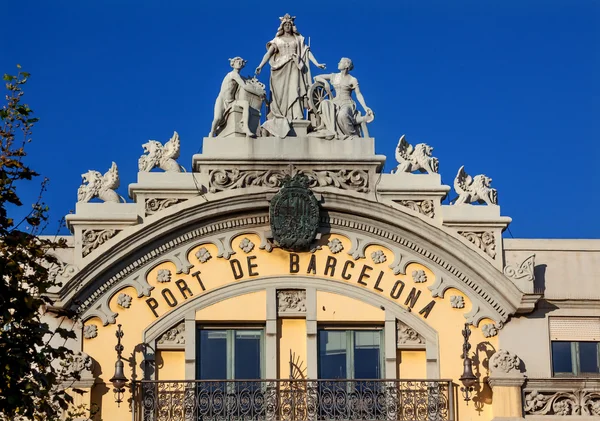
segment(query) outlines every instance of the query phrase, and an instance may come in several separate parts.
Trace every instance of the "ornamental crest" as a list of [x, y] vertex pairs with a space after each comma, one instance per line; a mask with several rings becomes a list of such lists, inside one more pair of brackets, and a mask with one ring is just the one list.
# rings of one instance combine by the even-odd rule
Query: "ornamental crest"
[[282, 189], [272, 198], [270, 206], [270, 224], [275, 244], [284, 249], [295, 251], [308, 251], [316, 236], [319, 224], [319, 204], [312, 192], [308, 187], [309, 181], [306, 175], [299, 173], [292, 177], [286, 176], [282, 183]]

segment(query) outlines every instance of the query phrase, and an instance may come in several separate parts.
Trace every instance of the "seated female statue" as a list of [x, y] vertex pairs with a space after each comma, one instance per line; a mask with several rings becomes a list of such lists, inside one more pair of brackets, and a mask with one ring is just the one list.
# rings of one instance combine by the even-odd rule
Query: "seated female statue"
[[[331, 83], [335, 91], [335, 97], [331, 100], [323, 100], [319, 105], [318, 112], [320, 116], [321, 122], [313, 136], [330, 138], [337, 137], [343, 139], [355, 136], [360, 136], [360, 126], [363, 121], [369, 122], [373, 120], [374, 116], [372, 111], [366, 104], [363, 96], [360, 90], [358, 80], [348, 73], [353, 69], [353, 62], [348, 58], [342, 58], [338, 65], [339, 73], [315, 76], [315, 82]], [[363, 116], [358, 112], [355, 101], [351, 98], [353, 90], [356, 94], [356, 98], [367, 114]]]

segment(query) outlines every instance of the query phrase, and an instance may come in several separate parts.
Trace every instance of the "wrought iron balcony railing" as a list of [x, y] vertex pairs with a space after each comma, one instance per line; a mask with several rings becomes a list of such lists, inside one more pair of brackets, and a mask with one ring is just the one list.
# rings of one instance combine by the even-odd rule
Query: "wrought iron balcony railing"
[[134, 412], [136, 421], [265, 420], [273, 421], [336, 420], [454, 421], [454, 397], [452, 381], [446, 380], [224, 380], [208, 381], [139, 381], [134, 384]]

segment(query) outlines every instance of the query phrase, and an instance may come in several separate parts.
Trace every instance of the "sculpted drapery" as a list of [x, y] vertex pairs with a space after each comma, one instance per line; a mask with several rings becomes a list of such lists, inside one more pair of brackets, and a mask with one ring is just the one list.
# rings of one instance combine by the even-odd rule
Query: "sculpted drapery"
[[305, 119], [304, 111], [306, 94], [309, 86], [312, 82], [309, 61], [321, 69], [325, 68], [324, 64], [318, 63], [307, 45], [303, 36], [299, 34], [294, 24], [294, 17], [287, 14], [280, 19], [281, 23], [275, 38], [267, 43], [267, 51], [256, 70], [257, 75], [268, 60], [271, 68], [270, 83], [271, 96], [267, 121], [262, 125], [270, 134], [285, 138], [290, 129], [289, 121]]

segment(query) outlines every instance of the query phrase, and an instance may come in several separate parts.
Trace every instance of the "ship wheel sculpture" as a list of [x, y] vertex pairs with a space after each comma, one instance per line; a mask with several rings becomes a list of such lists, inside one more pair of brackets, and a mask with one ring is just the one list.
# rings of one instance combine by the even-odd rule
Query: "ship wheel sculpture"
[[333, 100], [333, 95], [329, 83], [321, 81], [317, 81], [309, 87], [307, 95], [308, 101], [308, 106], [309, 112], [313, 118], [311, 118], [312, 122], [315, 127], [320, 127], [321, 121], [319, 114], [319, 107], [321, 103], [325, 100]]

